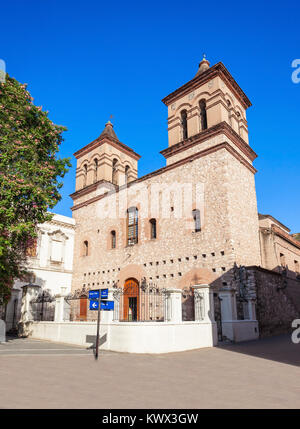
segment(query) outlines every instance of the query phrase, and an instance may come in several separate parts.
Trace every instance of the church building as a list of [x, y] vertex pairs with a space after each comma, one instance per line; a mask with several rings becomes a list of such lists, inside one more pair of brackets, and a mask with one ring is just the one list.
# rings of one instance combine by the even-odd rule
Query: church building
[[[205, 285], [210, 289], [216, 322], [220, 321], [221, 307], [229, 298], [232, 315], [227, 319], [256, 320], [256, 313], [266, 313], [260, 307], [258, 283], [262, 288], [268, 283], [262, 279], [265, 275], [273, 285], [283, 284], [284, 257], [292, 262], [289, 267], [295, 290], [299, 283], [300, 244], [291, 236], [287, 228], [271, 216], [258, 214], [255, 185], [255, 168], [253, 163], [257, 155], [249, 144], [246, 112], [251, 102], [221, 61], [210, 67], [209, 61], [204, 57], [194, 77], [162, 100], [168, 110], [168, 147], [160, 150], [166, 161], [165, 167], [138, 178], [138, 163], [140, 156], [130, 147], [119, 141], [111, 122], [107, 122], [104, 129], [98, 138], [77, 151], [76, 190], [71, 196], [74, 203], [72, 210], [76, 226], [72, 291], [80, 291], [80, 300], [72, 315], [74, 321], [94, 320], [94, 312], [88, 309], [87, 290], [105, 288], [122, 294], [115, 308], [114, 321], [166, 321], [166, 310], [159, 301], [162, 294], [172, 290], [181, 291], [183, 321], [197, 320], [197, 310], [193, 304], [198, 286]], [[275, 263], [274, 248], [270, 243], [277, 233], [285, 250], [280, 250], [279, 263]], [[289, 304], [293, 315], [298, 311], [294, 304]], [[222, 338], [222, 325], [218, 331]], [[254, 337], [259, 334], [256, 326]]]

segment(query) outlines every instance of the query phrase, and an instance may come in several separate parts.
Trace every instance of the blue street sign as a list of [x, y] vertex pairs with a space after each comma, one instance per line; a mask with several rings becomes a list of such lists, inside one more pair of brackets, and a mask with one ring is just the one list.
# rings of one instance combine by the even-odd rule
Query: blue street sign
[[94, 300], [90, 300], [90, 304], [89, 309], [92, 310], [98, 310], [99, 304], [99, 302]]
[[90, 290], [89, 293], [89, 299], [98, 299], [99, 297], [99, 290]]
[[101, 301], [101, 304], [100, 309], [103, 310], [113, 310], [114, 308], [114, 301]]
[[108, 290], [107, 288], [105, 289], [101, 289], [101, 299], [107, 299], [108, 297]]
[[94, 290], [90, 290], [89, 293], [89, 299], [97, 299], [99, 298], [99, 294], [101, 291], [101, 299], [107, 299], [108, 297], [108, 289], [106, 288], [107, 289]]

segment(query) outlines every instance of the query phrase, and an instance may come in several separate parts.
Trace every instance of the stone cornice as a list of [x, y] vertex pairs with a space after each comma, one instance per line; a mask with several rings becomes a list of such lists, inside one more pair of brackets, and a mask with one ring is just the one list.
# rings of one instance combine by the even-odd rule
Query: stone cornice
[[245, 109], [252, 105], [250, 101], [246, 95], [236, 82], [232, 76], [226, 68], [223, 63], [219, 62], [201, 74], [197, 76], [161, 100], [167, 106], [174, 102], [178, 99], [199, 87], [207, 82], [217, 76], [221, 76], [224, 81], [229, 87], [236, 96], [241, 103]]
[[295, 239], [290, 235], [274, 224], [272, 224], [271, 227], [273, 233], [287, 241], [291, 244], [300, 249], [300, 242]]
[[[206, 156], [210, 154], [218, 151], [222, 149], [225, 149], [254, 174], [258, 171], [249, 163], [227, 142], [223, 142], [210, 148], [208, 148], [178, 161], [172, 164], [157, 170], [144, 176], [129, 183], [128, 187], [134, 186], [136, 184], [148, 179], [164, 173], [178, 167], [202, 157]], [[94, 197], [88, 200], [78, 204], [72, 207], [71, 210], [73, 211], [97, 201], [109, 195], [115, 191], [111, 192], [108, 192], [104, 194]], [[116, 193], [126, 188], [126, 186], [116, 188]]]
[[140, 155], [133, 151], [130, 147], [111, 137], [110, 137], [102, 136], [104, 137], [99, 137], [90, 143], [74, 153], [75, 158], [77, 159], [83, 156], [98, 147], [106, 143], [107, 143], [136, 160], [138, 160], [142, 157]]
[[98, 181], [83, 188], [79, 190], [74, 192], [75, 193], [70, 194], [70, 197], [74, 200], [79, 198], [87, 194], [96, 190], [99, 185], [104, 184], [108, 184], [110, 188], [115, 187], [116, 190], [118, 187], [118, 185], [114, 185], [110, 182], [103, 179], [99, 181]]
[[201, 132], [165, 149], [160, 152], [166, 159], [178, 153], [191, 147], [201, 143], [221, 133], [225, 134], [246, 156], [252, 161], [257, 158], [257, 155], [251, 148], [230, 126], [227, 122], [222, 122]]

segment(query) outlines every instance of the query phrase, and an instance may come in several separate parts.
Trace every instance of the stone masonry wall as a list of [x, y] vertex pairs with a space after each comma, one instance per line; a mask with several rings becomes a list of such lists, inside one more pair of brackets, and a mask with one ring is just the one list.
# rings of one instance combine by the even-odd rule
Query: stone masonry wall
[[[116, 283], [120, 288], [127, 278], [133, 277], [140, 281], [142, 277], [157, 284], [160, 288], [169, 287], [185, 288], [198, 283], [218, 284], [218, 279], [230, 282], [232, 268], [236, 257], [232, 244], [233, 236], [229, 218], [229, 194], [240, 195], [243, 200], [243, 207], [250, 189], [254, 182], [250, 175], [243, 176], [243, 185], [248, 179], [247, 187], [240, 186], [236, 193], [230, 190], [230, 186], [236, 186], [236, 181], [229, 179], [233, 157], [224, 148], [174, 169], [148, 178], [128, 188], [133, 195], [129, 196], [128, 206], [124, 207], [123, 215], [128, 207], [135, 205], [139, 208], [139, 216], [146, 202], [143, 192], [138, 196], [139, 186], [146, 187], [156, 183], [171, 187], [176, 183], [204, 184], [203, 205], [198, 206], [201, 212], [201, 231], [194, 233], [191, 212], [185, 217], [176, 218], [176, 205], [185, 203], [176, 201], [176, 191], [168, 203], [169, 217], [157, 216], [157, 240], [150, 239], [149, 218], [140, 216], [139, 221], [139, 242], [133, 246], [126, 246], [126, 216], [121, 218], [110, 216], [102, 219], [99, 201], [105, 202], [107, 210], [113, 212], [115, 195], [118, 204], [121, 192], [111, 195], [73, 211], [76, 225], [73, 284], [71, 289], [109, 287]], [[245, 262], [252, 263], [256, 261], [256, 249], [252, 260], [249, 256], [248, 248], [245, 244], [239, 254], [240, 260], [244, 259], [241, 251], [245, 251]], [[109, 245], [110, 230], [116, 230], [117, 246], [112, 250]], [[89, 256], [82, 256], [82, 245], [85, 240], [89, 242]], [[245, 233], [245, 243], [254, 241], [251, 228], [250, 234]], [[236, 230], [243, 229], [243, 224], [238, 222], [239, 216], [237, 216]], [[194, 195], [193, 202], [195, 209], [199, 195]], [[160, 205], [165, 196], [160, 196]], [[256, 193], [252, 190], [249, 197]], [[245, 168], [241, 165], [241, 174]], [[254, 223], [249, 219], [250, 225]], [[237, 168], [235, 174], [239, 174]]]

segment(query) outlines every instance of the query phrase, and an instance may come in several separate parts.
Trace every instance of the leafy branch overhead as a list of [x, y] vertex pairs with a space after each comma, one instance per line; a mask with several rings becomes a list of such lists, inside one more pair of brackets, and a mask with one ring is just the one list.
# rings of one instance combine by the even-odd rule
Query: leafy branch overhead
[[68, 158], [60, 159], [57, 155], [60, 145], [63, 140], [62, 134], [66, 127], [55, 125], [48, 117], [48, 112], [42, 110], [42, 108], [33, 104], [33, 100], [25, 85], [6, 75], [6, 81], [0, 85], [0, 301], [14, 279], [21, 276], [26, 272], [25, 265], [26, 242], [36, 235], [36, 225], [51, 219], [48, 209], [53, 208], [61, 198], [59, 190], [62, 186], [61, 180], [71, 165]]

